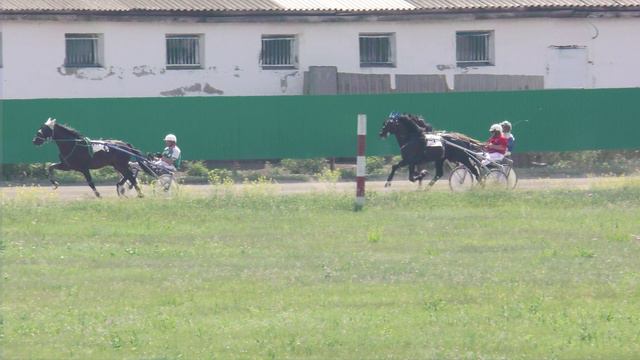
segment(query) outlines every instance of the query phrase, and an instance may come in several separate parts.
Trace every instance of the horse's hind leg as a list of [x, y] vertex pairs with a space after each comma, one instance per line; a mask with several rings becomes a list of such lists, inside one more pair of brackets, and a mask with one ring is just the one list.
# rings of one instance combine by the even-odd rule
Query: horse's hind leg
[[48, 177], [50, 181], [53, 185], [54, 189], [57, 189], [59, 185], [58, 181], [54, 179], [54, 169], [56, 169], [64, 171], [68, 171], [70, 170], [65, 163], [56, 163], [51, 165], [48, 168]]
[[[421, 169], [421, 167], [419, 166], [417, 166], [415, 172], [414, 170], [415, 181], [416, 180], [418, 180], [418, 184], [421, 188], [423, 179], [427, 176], [429, 172], [425, 169]], [[417, 175], [415, 175], [416, 174], [417, 172]], [[419, 173], [418, 171], [419, 169]]]
[[436, 172], [436, 173], [432, 180], [429, 182], [428, 186], [430, 187], [434, 185], [443, 175], [443, 171], [444, 159], [440, 159], [435, 162]]
[[478, 182], [479, 183], [481, 182], [480, 175], [478, 171], [476, 166], [472, 163], [468, 157], [464, 157], [460, 159], [460, 161], [474, 176]]
[[120, 180], [116, 185], [116, 189], [119, 196], [124, 194], [124, 185], [128, 180], [134, 189], [135, 188], [138, 194], [138, 197], [143, 197], [142, 191], [137, 183], [137, 180], [130, 168], [128, 162], [125, 166], [121, 167], [113, 167], [124, 176]]
[[85, 178], [88, 184], [91, 188], [96, 196], [96, 197], [100, 198], [100, 194], [97, 190], [94, 184], [89, 170], [88, 169], [84, 169], [86, 170], [81, 171]]

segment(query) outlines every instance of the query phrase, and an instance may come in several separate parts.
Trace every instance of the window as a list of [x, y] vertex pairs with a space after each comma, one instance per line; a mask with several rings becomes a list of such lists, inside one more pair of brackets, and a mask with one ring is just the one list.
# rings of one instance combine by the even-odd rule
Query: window
[[294, 35], [263, 35], [262, 38], [261, 63], [263, 69], [287, 69], [296, 68], [297, 64], [296, 44]]
[[385, 33], [387, 34], [360, 34], [359, 38], [360, 56], [360, 66], [365, 67], [391, 67], [395, 66], [394, 51], [395, 42], [394, 39], [394, 34]]
[[192, 34], [176, 34], [174, 35], [166, 35], [166, 63], [168, 69], [195, 69], [202, 68], [203, 64], [202, 60], [203, 56], [203, 51], [201, 43], [202, 35]]
[[102, 34], [65, 34], [66, 50], [65, 67], [100, 67], [103, 65], [102, 56]]
[[458, 67], [475, 66], [486, 66], [494, 64], [493, 53], [493, 31], [476, 31], [472, 32], [456, 32], [456, 59]]

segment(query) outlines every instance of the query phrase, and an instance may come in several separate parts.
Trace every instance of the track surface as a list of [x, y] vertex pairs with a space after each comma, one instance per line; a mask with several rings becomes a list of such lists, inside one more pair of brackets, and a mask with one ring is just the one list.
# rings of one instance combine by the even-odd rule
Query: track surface
[[[74, 185], [72, 186], [62, 186], [55, 190], [46, 186], [10, 186], [0, 187], [0, 197], [9, 198], [25, 195], [32, 197], [49, 196], [60, 199], [71, 200], [91, 199], [95, 198], [90, 188], [85, 185]], [[580, 189], [584, 190], [596, 185], [621, 183], [632, 178], [590, 177], [589, 178], [535, 179], [520, 179], [515, 191], [559, 189]], [[274, 193], [283, 195], [325, 191], [336, 192], [355, 192], [355, 182], [342, 182], [334, 184], [310, 182], [302, 183], [280, 183], [271, 185]], [[382, 192], [391, 191], [411, 191], [420, 189], [417, 185], [404, 180], [393, 181], [392, 187], [384, 188], [384, 181], [367, 181], [365, 190]], [[207, 196], [213, 194], [213, 187], [209, 185], [180, 185], [180, 192], [187, 194], [199, 196]], [[104, 198], [116, 198], [115, 184], [110, 186], [97, 186], [98, 190]], [[448, 180], [442, 179], [433, 187], [432, 191], [449, 191]], [[240, 191], [248, 185], [239, 184], [233, 185], [236, 190]], [[152, 194], [152, 188], [143, 186], [143, 193]], [[428, 189], [424, 185], [422, 189]], [[132, 192], [131, 196], [136, 196]]]

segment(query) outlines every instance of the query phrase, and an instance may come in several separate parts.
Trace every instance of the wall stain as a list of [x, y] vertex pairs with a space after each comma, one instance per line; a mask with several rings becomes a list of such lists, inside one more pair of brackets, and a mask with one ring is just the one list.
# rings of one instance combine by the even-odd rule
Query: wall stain
[[62, 76], [72, 76], [78, 79], [83, 80], [101, 80], [117, 75], [122, 80], [122, 69], [118, 68], [111, 67], [107, 68], [72, 68], [63, 66], [57, 67], [57, 72]]
[[188, 87], [186, 87], [183, 89], [187, 92], [201, 92], [202, 90], [202, 85], [199, 83], [195, 83], [195, 84]]
[[294, 72], [287, 74], [286, 74], [282, 77], [280, 81], [281, 89], [282, 92], [285, 93], [288, 87], [288, 77], [293, 77], [297, 75], [298, 73], [298, 71], [294, 71]]
[[196, 83], [189, 86], [185, 86], [177, 88], [170, 90], [159, 92], [163, 96], [173, 97], [198, 94], [202, 95], [206, 94], [207, 95], [220, 95], [224, 94], [224, 91], [215, 88], [208, 83], [204, 83], [204, 87], [202, 83]]
[[141, 65], [143, 66], [134, 66], [133, 68], [133, 72], [131, 73], [137, 77], [139, 77], [151, 75], [155, 75], [155, 73], [152, 67], [145, 65]]
[[204, 92], [208, 94], [215, 94], [220, 95], [224, 94], [224, 92], [211, 86], [210, 84], [206, 83], [204, 87], [203, 92]]

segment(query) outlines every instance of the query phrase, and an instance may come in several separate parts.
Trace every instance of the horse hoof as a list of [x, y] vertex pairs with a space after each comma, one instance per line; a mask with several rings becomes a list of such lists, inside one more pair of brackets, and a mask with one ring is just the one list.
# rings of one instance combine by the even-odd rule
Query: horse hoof
[[384, 186], [386, 188], [391, 186], [391, 183], [390, 182], [386, 182]]
[[137, 197], [140, 198], [144, 198], [144, 194], [142, 193], [138, 193]]

